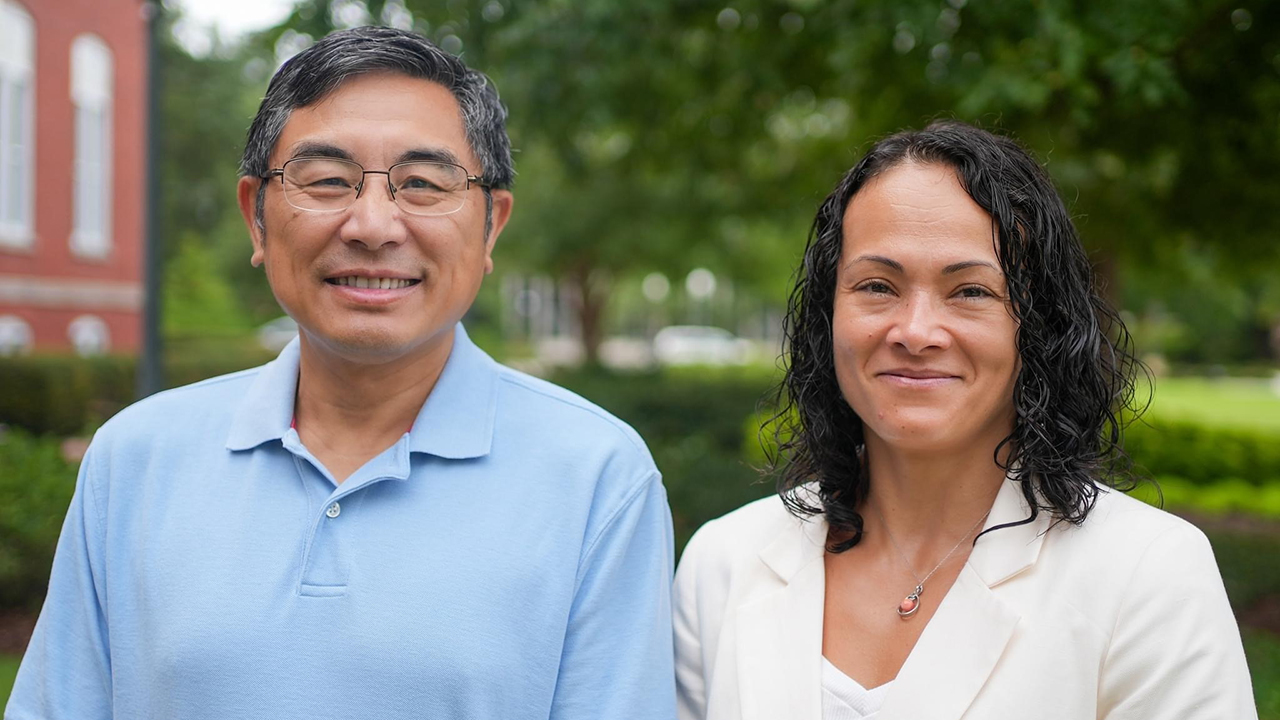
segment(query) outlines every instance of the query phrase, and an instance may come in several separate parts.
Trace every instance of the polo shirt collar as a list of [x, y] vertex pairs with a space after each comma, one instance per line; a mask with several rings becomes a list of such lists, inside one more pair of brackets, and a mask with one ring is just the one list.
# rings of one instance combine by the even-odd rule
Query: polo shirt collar
[[[460, 323], [455, 328], [453, 347], [443, 370], [408, 434], [409, 450], [451, 459], [477, 458], [490, 453], [497, 408], [499, 371], [497, 363], [473, 343]], [[295, 337], [278, 356], [259, 371], [235, 415], [226, 443], [228, 450], [247, 450], [267, 442], [283, 439], [290, 430], [293, 418], [300, 359], [300, 341]]]
[[453, 347], [443, 370], [409, 432], [409, 450], [451, 459], [481, 458], [490, 452], [497, 410], [499, 365], [470, 340], [460, 322], [455, 328]]

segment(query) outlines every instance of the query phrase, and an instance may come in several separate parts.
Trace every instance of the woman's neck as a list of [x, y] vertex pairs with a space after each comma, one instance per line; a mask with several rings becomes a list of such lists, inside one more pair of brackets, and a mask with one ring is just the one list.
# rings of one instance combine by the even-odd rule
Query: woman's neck
[[869, 434], [866, 443], [866, 459], [870, 489], [861, 509], [868, 532], [875, 535], [882, 517], [889, 532], [907, 554], [924, 558], [932, 557], [940, 547], [943, 553], [968, 532], [989, 510], [1006, 476], [1006, 471], [997, 464], [992, 445], [978, 442], [958, 451], [932, 454], [906, 451], [893, 447]]

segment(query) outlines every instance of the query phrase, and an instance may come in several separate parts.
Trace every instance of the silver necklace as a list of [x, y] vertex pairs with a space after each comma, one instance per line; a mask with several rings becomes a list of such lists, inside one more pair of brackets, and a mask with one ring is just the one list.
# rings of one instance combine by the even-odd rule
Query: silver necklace
[[919, 608], [919, 598], [923, 593], [925, 584], [949, 558], [953, 556], [960, 546], [987, 517], [990, 511], [988, 510], [935, 566], [922, 580], [916, 573], [907, 557], [895, 540], [882, 515], [876, 507], [872, 505], [872, 510], [876, 513], [887, 536], [912, 576], [917, 582], [913, 592], [912, 590], [897, 607], [897, 614], [904, 619], [914, 614]]

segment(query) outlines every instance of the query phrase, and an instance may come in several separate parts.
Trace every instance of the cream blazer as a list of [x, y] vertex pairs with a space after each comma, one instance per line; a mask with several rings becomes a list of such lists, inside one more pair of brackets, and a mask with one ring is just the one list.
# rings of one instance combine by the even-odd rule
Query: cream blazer
[[[1052, 522], [1043, 512], [1034, 523], [996, 530], [978, 539], [967, 562], [908, 657], [884, 701], [878, 720], [1014, 719], [1061, 720], [1250, 720], [1258, 717], [1239, 633], [1207, 538], [1193, 525], [1117, 492], [1103, 491], [1083, 526]], [[675, 578], [676, 664], [680, 720], [818, 720], [821, 716], [821, 661], [826, 523], [819, 517], [804, 522], [789, 514], [777, 496], [755, 502], [703, 526], [688, 543]], [[1030, 513], [1016, 482], [1006, 480], [993, 505], [986, 527], [1025, 519]]]

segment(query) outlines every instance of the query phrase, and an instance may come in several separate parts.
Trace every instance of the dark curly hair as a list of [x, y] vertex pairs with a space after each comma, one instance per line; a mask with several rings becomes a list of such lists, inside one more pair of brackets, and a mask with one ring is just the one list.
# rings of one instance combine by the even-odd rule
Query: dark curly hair
[[1017, 142], [957, 121], [938, 121], [921, 131], [901, 132], [878, 141], [843, 178], [821, 206], [814, 221], [784, 319], [784, 377], [775, 397], [778, 413], [765, 425], [773, 431], [777, 449], [768, 456], [784, 503], [798, 516], [824, 514], [832, 533], [831, 552], [843, 552], [860, 542], [864, 520], [857, 509], [870, 490], [863, 458], [863, 423], [839, 390], [833, 358], [832, 318], [837, 268], [842, 249], [844, 212], [853, 196], [871, 179], [902, 163], [938, 164], [952, 169], [969, 196], [994, 219], [993, 239], [1017, 323], [1016, 348], [1022, 362], [1013, 393], [1014, 430], [995, 447], [996, 462], [1017, 481], [1032, 510], [1029, 521], [1045, 510], [1059, 520], [1080, 524], [1095, 505], [1099, 483], [1126, 491], [1138, 484], [1121, 446], [1124, 424], [1146, 408], [1135, 401], [1136, 375], [1147, 370], [1133, 355], [1131, 338], [1117, 312], [1101, 297], [1088, 259], [1066, 209], [1045, 170]]

